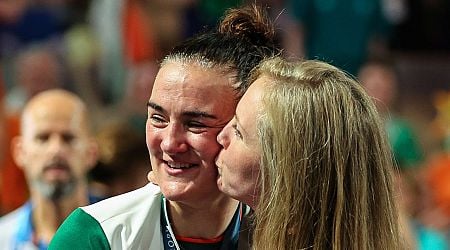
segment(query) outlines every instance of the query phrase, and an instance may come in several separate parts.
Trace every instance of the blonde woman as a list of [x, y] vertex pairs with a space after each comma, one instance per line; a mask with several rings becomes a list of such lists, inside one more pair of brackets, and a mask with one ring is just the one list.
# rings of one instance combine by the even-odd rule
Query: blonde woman
[[250, 205], [255, 211], [255, 224], [253, 242], [253, 249], [400, 249], [400, 243], [396, 209], [393, 194], [391, 174], [393, 164], [381, 121], [373, 104], [358, 82], [337, 68], [325, 63], [317, 61], [287, 62], [279, 58], [274, 58], [264, 62], [254, 72], [254, 81], [239, 103], [234, 117], [217, 137], [223, 147], [216, 160], [219, 172], [218, 183], [219, 189], [229, 195]]

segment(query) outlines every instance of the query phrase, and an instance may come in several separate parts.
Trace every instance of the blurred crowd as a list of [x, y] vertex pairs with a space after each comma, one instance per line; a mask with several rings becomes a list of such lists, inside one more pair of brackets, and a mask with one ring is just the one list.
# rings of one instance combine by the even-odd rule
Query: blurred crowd
[[405, 233], [417, 249], [442, 249], [450, 244], [450, 31], [450, 2], [446, 0], [265, 0], [258, 1], [225, 0], [0, 0], [0, 215], [8, 213], [21, 205], [28, 199], [29, 191], [23, 174], [11, 157], [10, 142], [19, 132], [20, 113], [27, 100], [45, 89], [62, 88], [78, 94], [88, 105], [100, 151], [98, 163], [89, 175], [92, 191], [101, 198], [130, 191], [147, 183], [146, 173], [151, 169], [145, 143], [146, 105], [160, 61], [167, 51], [184, 38], [213, 27], [227, 8], [255, 2], [267, 7], [278, 31], [278, 41], [283, 48], [286, 57], [316, 58], [332, 63], [358, 78], [376, 103], [386, 122], [386, 131], [391, 143], [397, 166], [396, 170], [397, 196], [405, 226]]

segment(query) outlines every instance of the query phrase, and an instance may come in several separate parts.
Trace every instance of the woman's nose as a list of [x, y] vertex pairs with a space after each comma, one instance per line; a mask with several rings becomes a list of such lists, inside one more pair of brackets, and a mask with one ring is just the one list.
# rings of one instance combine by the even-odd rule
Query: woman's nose
[[186, 140], [186, 131], [183, 129], [173, 124], [171, 124], [165, 128], [165, 133], [163, 133], [163, 136], [161, 144], [161, 148], [165, 153], [169, 154], [173, 154], [186, 152], [188, 148]]
[[224, 148], [227, 148], [229, 144], [229, 138], [228, 134], [230, 129], [230, 126], [226, 125], [217, 136], [217, 140], [220, 145]]

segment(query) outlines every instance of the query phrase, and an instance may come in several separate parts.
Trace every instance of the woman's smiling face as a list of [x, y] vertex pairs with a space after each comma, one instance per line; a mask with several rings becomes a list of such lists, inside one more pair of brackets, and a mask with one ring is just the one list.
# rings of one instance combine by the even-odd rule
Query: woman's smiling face
[[217, 198], [221, 194], [216, 184], [217, 174], [217, 169], [215, 165], [215, 159], [220, 149], [216, 139], [218, 133], [232, 117], [237, 103], [237, 98], [232, 87], [235, 80], [234, 74], [222, 72], [219, 68], [204, 68], [197, 64], [187, 63], [170, 62], [163, 65], [157, 75], [148, 105], [148, 118], [146, 126], [146, 138], [155, 178], [159, 185], [164, 196], [170, 200], [193, 203]]

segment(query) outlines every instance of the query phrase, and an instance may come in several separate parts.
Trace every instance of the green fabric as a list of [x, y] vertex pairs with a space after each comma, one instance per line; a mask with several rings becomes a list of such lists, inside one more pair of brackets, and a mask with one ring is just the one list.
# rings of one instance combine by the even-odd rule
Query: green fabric
[[231, 8], [236, 7], [242, 4], [243, 0], [217, 0], [213, 1], [209, 0], [202, 0], [200, 1], [199, 2], [199, 7], [202, 12], [202, 16], [201, 18], [205, 19], [204, 21], [209, 24], [217, 24], [217, 23], [219, 19], [224, 13], [227, 9]]
[[67, 218], [57, 231], [49, 246], [49, 250], [56, 249], [54, 250], [68, 249], [72, 250], [83, 249], [107, 250], [111, 249], [108, 241], [99, 223], [92, 217], [81, 209], [78, 208]]
[[391, 117], [386, 123], [386, 127], [389, 139], [395, 159], [399, 167], [403, 169], [415, 167], [418, 167], [422, 161], [424, 157], [417, 137], [410, 126], [406, 121], [399, 119]]
[[356, 75], [360, 67], [365, 61], [368, 54], [368, 48], [370, 40], [377, 34], [383, 36], [387, 34], [387, 23], [382, 14], [381, 5], [380, 0], [288, 0], [288, 12], [305, 27], [305, 45], [307, 58], [324, 60], [354, 75]]

